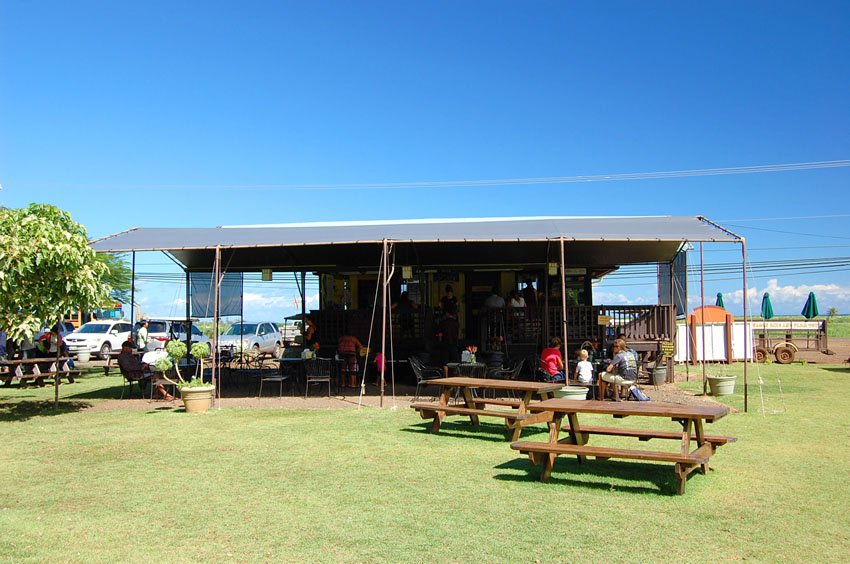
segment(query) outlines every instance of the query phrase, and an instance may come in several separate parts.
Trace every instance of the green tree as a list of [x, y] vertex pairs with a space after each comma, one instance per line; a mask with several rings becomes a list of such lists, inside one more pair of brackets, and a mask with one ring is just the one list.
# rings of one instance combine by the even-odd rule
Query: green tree
[[97, 259], [95, 253], [89, 246], [85, 228], [72, 220], [69, 214], [51, 205], [33, 204], [24, 209], [0, 209], [0, 324], [12, 339], [31, 338], [41, 327], [50, 325], [60, 320], [67, 312], [97, 308], [108, 299], [110, 287], [104, 281], [109, 269], [105, 262]]
[[131, 296], [132, 271], [125, 261], [123, 255], [108, 253], [100, 253], [95, 256], [107, 266], [108, 270], [102, 280], [111, 288], [110, 293], [112, 300], [121, 302], [126, 304], [130, 304]]
[[838, 308], [834, 307], [830, 307], [828, 311], [828, 314], [830, 318], [834, 318], [838, 313]]

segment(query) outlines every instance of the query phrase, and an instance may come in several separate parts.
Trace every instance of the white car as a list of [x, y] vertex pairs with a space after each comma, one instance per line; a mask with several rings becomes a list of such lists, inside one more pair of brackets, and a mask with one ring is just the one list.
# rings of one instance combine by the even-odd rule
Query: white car
[[[186, 328], [190, 323], [184, 318], [173, 318], [161, 317], [145, 319], [148, 321], [148, 341], [144, 351], [150, 351], [163, 350], [168, 341], [174, 339], [186, 342]], [[192, 334], [191, 343], [202, 342], [210, 343], [210, 339], [194, 324], [198, 319], [192, 319], [191, 332]], [[137, 333], [140, 326], [140, 322], [136, 322], [135, 331]]]
[[253, 351], [257, 353], [271, 353], [276, 359], [282, 355], [281, 335], [276, 324], [272, 322], [255, 322], [251, 323], [235, 323], [219, 337], [219, 348], [230, 348], [235, 351]]
[[65, 341], [71, 354], [86, 353], [92, 353], [98, 355], [105, 360], [112, 351], [119, 351], [122, 343], [130, 339], [131, 325], [128, 320], [105, 320], [103, 321], [92, 321], [85, 324], [65, 337]]

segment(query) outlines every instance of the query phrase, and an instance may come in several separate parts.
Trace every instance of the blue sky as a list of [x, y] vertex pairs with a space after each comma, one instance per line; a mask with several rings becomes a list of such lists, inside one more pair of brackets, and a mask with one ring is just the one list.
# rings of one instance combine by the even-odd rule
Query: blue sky
[[[0, 14], [0, 204], [16, 208], [38, 200], [66, 209], [96, 237], [138, 226], [193, 226], [361, 219], [558, 215], [706, 215], [747, 237], [753, 262], [850, 257], [850, 207], [846, 199], [850, 168], [758, 174], [546, 185], [383, 189], [293, 189], [293, 185], [472, 180], [631, 173], [850, 159], [850, 6], [845, 2], [315, 2], [32, 2], [4, 0]], [[777, 312], [798, 313], [809, 289], [816, 289], [821, 306], [850, 314], [850, 276], [845, 268], [812, 267], [797, 271], [779, 267], [757, 272], [751, 283], [757, 293], [770, 289]], [[255, 285], [248, 316], [277, 318], [291, 306], [292, 287]], [[144, 281], [140, 296], [144, 311], [156, 316], [179, 312], [180, 287]], [[610, 279], [596, 293], [606, 303], [656, 301], [650, 283]], [[705, 293], [727, 292], [727, 306], [735, 312], [736, 279], [719, 275], [707, 280]], [[707, 263], [738, 262], [739, 251], [706, 246]], [[168, 270], [168, 261], [156, 254], [138, 258], [143, 272]]]

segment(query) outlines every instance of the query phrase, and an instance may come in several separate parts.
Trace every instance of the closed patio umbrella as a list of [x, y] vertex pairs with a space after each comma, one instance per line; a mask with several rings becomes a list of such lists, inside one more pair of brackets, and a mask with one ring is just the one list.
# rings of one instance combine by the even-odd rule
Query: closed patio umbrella
[[816, 298], [814, 292], [809, 292], [807, 300], [801, 313], [806, 319], [811, 319], [819, 315], [818, 306]]
[[761, 307], [761, 315], [764, 320], [768, 320], [774, 317], [774, 313], [770, 299], [769, 293], [765, 292], [763, 296]]
[[726, 309], [725, 308], [723, 297], [723, 294], [719, 291], [716, 296], [716, 306]]

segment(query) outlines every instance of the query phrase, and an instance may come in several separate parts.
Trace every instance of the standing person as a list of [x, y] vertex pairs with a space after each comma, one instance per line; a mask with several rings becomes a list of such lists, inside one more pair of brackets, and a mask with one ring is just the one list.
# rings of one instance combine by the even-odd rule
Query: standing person
[[601, 382], [600, 386], [601, 398], [605, 398], [609, 383], [613, 388], [612, 395], [616, 401], [621, 401], [620, 394], [620, 388], [627, 388], [635, 383], [637, 376], [637, 364], [634, 356], [627, 347], [624, 339], [615, 339], [613, 346], [614, 358], [600, 378]]
[[522, 290], [522, 296], [526, 305], [526, 307], [533, 308], [537, 306], [537, 293], [530, 279], [526, 279], [525, 282], [525, 286]]
[[357, 357], [363, 346], [357, 337], [353, 335], [344, 335], [339, 338], [337, 346], [337, 352], [344, 362], [343, 368], [344, 374], [348, 376], [348, 381], [343, 375], [342, 383], [343, 387], [349, 386], [353, 388], [357, 387], [357, 378], [358, 368]]
[[553, 337], [550, 342], [550, 346], [543, 350], [540, 357], [541, 367], [547, 374], [549, 378], [552, 382], [565, 381], [564, 365], [563, 358], [560, 348], [562, 344], [560, 337]]
[[304, 350], [312, 350], [315, 344], [318, 340], [318, 336], [316, 334], [317, 330], [317, 326], [311, 316], [307, 316], [306, 321], [304, 328]]
[[[445, 366], [450, 362], [456, 362], [458, 354], [459, 325], [456, 314], [457, 312], [455, 306], [449, 305], [437, 327], [437, 333], [439, 357], [439, 366]], [[443, 368], [446, 373], [448, 368]]]
[[148, 320], [144, 319], [140, 321], [140, 327], [137, 333], [136, 340], [136, 346], [139, 351], [144, 351], [149, 340], [148, 335]]
[[0, 362], [5, 362], [7, 359], [7, 336], [6, 332], [0, 329]]
[[456, 297], [453, 292], [453, 287], [450, 285], [445, 285], [445, 295], [441, 297], [440, 302], [443, 313], [447, 312], [451, 308], [454, 314], [456, 315], [458, 310], [458, 301]]
[[403, 338], [407, 335], [413, 338], [414, 334], [414, 325], [413, 312], [419, 308], [418, 304], [409, 298], [409, 293], [406, 291], [401, 293], [397, 301], [391, 305], [391, 309], [398, 312], [401, 329], [401, 337]]
[[521, 295], [515, 289], [510, 291], [508, 306], [513, 309], [522, 308], [526, 308], [526, 302], [523, 296]]

